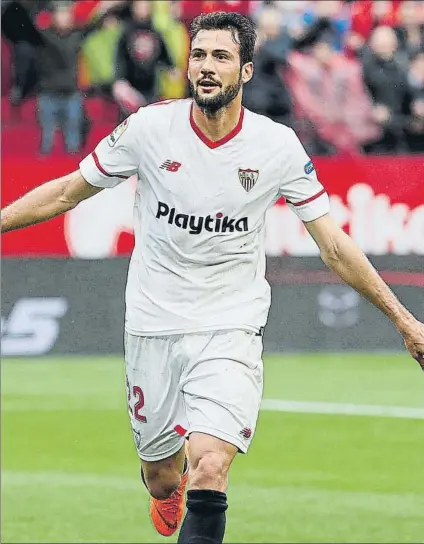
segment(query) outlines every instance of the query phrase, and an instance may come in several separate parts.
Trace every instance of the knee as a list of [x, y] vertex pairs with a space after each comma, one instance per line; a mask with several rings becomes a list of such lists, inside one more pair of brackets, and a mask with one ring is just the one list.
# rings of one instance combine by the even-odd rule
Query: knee
[[159, 500], [164, 500], [171, 496], [178, 487], [181, 480], [181, 475], [178, 471], [168, 470], [150, 470], [145, 470], [144, 476], [146, 485], [151, 496]]
[[168, 498], [175, 492], [179, 485], [179, 481], [171, 482], [172, 481], [162, 482], [155, 480], [151, 482], [148, 480], [148, 489], [151, 496], [156, 499], [160, 500], [164, 500]]
[[209, 452], [201, 456], [195, 463], [191, 465], [190, 472], [190, 489], [213, 489], [219, 491], [225, 491], [227, 486], [227, 480], [229, 467], [229, 463], [225, 457], [219, 453]]

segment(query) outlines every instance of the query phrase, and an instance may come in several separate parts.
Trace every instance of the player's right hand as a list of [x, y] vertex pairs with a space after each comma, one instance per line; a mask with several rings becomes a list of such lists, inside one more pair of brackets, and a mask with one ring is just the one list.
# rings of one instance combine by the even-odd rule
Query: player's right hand
[[411, 355], [420, 365], [423, 371], [424, 369], [424, 324], [418, 321], [414, 321], [403, 334], [404, 342], [407, 349]]

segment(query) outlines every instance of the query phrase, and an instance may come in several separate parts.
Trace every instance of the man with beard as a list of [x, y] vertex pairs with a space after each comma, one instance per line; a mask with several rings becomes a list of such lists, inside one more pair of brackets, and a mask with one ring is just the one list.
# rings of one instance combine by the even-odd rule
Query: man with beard
[[133, 174], [139, 177], [135, 200], [135, 247], [130, 264], [126, 295], [125, 353], [128, 407], [143, 480], [151, 496], [150, 511], [155, 528], [166, 536], [176, 531], [183, 517], [188, 476], [187, 510], [177, 542], [185, 544], [222, 543], [226, 524], [228, 470], [237, 452], [246, 453], [254, 433], [263, 386], [262, 335], [270, 303], [270, 289], [265, 277], [264, 227], [266, 210], [283, 195], [320, 247], [322, 259], [344, 280], [370, 300], [394, 322], [412, 356], [424, 367], [424, 327], [403, 307], [353, 241], [330, 219], [328, 196], [316, 176], [313, 165], [292, 129], [242, 108], [242, 88], [252, 78], [255, 30], [251, 21], [240, 14], [217, 12], [197, 17], [191, 26], [191, 46], [188, 73], [193, 99], [173, 101], [142, 108], [123, 123], [82, 162], [78, 171], [43, 185], [2, 211], [2, 232], [24, 227], [57, 216], [104, 189], [115, 186]]

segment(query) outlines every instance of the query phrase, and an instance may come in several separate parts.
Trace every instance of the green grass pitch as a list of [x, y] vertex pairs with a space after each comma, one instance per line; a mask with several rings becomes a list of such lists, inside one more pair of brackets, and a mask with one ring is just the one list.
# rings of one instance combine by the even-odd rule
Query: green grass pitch
[[[148, 518], [148, 496], [138, 479], [139, 469], [127, 418], [123, 365], [119, 358], [93, 358], [6, 359], [2, 365], [2, 543], [55, 543], [100, 542], [131, 543], [176, 542], [176, 538], [165, 539], [155, 533]], [[230, 479], [226, 542], [318, 543], [331, 542], [384, 542], [423, 543], [424, 536], [424, 419], [265, 411], [260, 414], [257, 432], [249, 454], [237, 458], [232, 468]], [[424, 376], [414, 361], [405, 355], [343, 355], [267, 356], [265, 360], [265, 398], [302, 401], [424, 408]]]

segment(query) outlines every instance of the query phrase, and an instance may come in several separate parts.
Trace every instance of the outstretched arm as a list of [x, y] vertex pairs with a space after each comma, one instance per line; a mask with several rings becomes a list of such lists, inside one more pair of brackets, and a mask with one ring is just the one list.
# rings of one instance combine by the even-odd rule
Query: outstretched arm
[[103, 189], [90, 185], [84, 178], [79, 170], [63, 177], [47, 182], [31, 191], [2, 210], [1, 217], [1, 233], [25, 227], [42, 222], [62, 214], [72, 209], [80, 202], [94, 195]]
[[2, 210], [1, 219], [1, 233], [6, 232], [42, 222], [62, 214], [74, 208], [82, 201], [96, 194], [105, 188], [112, 188], [138, 172], [140, 158], [139, 154], [144, 142], [140, 139], [144, 128], [142, 112], [131, 116], [124, 121], [107, 137], [100, 141], [95, 150], [81, 161], [78, 170], [63, 177], [48, 182], [36, 188]]
[[364, 254], [349, 236], [327, 214], [315, 220], [303, 223], [319, 247], [321, 256], [326, 265], [351, 286], [389, 317], [399, 332], [403, 336], [406, 347], [410, 353], [419, 363], [424, 371], [424, 324], [420, 323], [400, 302], [380, 276]]

